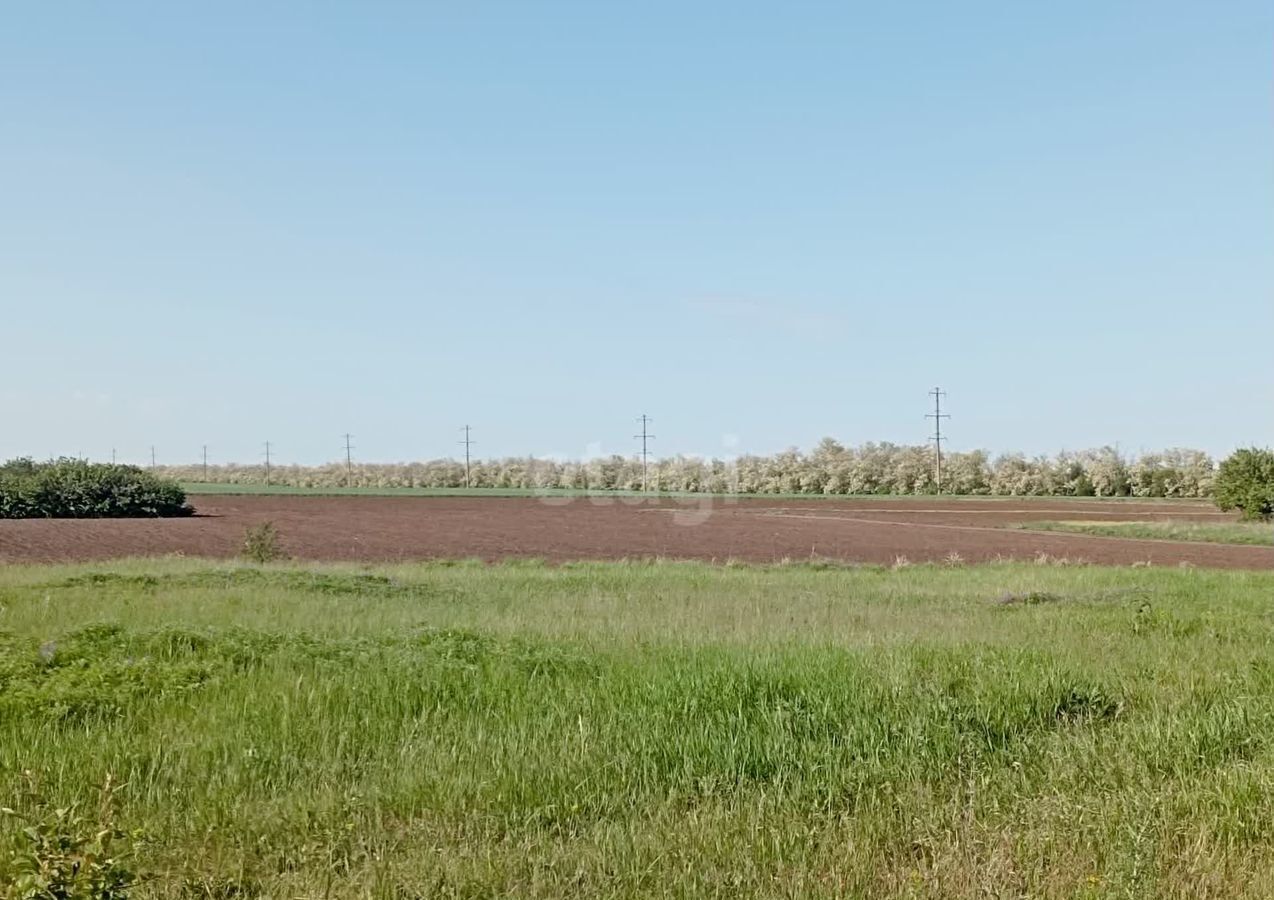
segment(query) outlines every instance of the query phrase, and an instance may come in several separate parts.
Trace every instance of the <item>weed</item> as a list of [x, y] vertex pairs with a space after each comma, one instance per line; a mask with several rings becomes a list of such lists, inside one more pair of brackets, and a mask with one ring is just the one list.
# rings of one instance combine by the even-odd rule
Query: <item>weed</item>
[[53, 807], [39, 794], [33, 773], [27, 772], [24, 811], [4, 807], [0, 812], [18, 822], [16, 839], [7, 859], [0, 863], [0, 874], [7, 885], [3, 897], [7, 900], [124, 900], [137, 881], [127, 861], [130, 836], [114, 824], [115, 787], [109, 775], [101, 789], [96, 816], [83, 815], [76, 806]]
[[1039, 566], [1067, 567], [1074, 566], [1084, 566], [1088, 565], [1088, 561], [1082, 558], [1064, 557], [1054, 556], [1042, 551], [1038, 553], [1034, 559], [1035, 564]]
[[995, 601], [998, 605], [1035, 605], [1059, 602], [1064, 599], [1061, 595], [1047, 591], [1033, 590], [1020, 593], [1006, 592], [998, 596]]
[[1071, 722], [1112, 719], [1118, 716], [1124, 708], [1124, 700], [1109, 695], [1104, 689], [1088, 686], [1068, 686], [1061, 694], [1054, 705], [1053, 716], [1060, 721]]
[[273, 522], [268, 521], [256, 526], [250, 527], [245, 531], [242, 554], [246, 558], [257, 563], [267, 563], [285, 558], [286, 555], [281, 545], [279, 535]]

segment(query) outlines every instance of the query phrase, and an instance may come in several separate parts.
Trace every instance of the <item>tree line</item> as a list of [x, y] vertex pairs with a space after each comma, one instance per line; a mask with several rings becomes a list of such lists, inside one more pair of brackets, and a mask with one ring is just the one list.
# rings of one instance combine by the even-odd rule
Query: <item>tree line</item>
[[[925, 494], [938, 492], [932, 446], [877, 443], [848, 447], [828, 437], [810, 452], [793, 449], [770, 455], [743, 455], [729, 460], [681, 455], [648, 461], [649, 489], [665, 492], [847, 494]], [[1126, 456], [1113, 447], [1030, 456], [1019, 453], [992, 455], [984, 450], [943, 453], [942, 493], [973, 495], [1199, 498], [1211, 496], [1218, 464], [1202, 450], [1177, 449]], [[474, 488], [613, 490], [641, 490], [643, 465], [637, 457], [613, 455], [583, 461], [518, 457], [473, 460], [467, 477]], [[331, 463], [317, 466], [271, 465], [271, 483], [299, 487], [460, 488], [466, 485], [465, 465], [453, 458], [401, 463]], [[248, 485], [265, 483], [265, 466], [230, 464], [200, 466], [160, 466], [159, 473], [181, 481]]]

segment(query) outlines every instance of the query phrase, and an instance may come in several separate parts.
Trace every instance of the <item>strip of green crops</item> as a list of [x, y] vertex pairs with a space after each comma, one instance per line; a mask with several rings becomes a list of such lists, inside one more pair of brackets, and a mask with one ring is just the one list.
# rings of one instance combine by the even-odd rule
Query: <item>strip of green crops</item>
[[1051, 521], [1022, 523], [1018, 529], [1087, 534], [1101, 536], [1164, 540], [1261, 545], [1274, 545], [1274, 527], [1268, 524], [1240, 522], [1204, 523], [1180, 521], [1086, 522]]
[[638, 496], [633, 492], [594, 492], [564, 489], [478, 488], [374, 487], [306, 487], [290, 485], [271, 485], [248, 483], [232, 484], [228, 483], [186, 482], [181, 484], [186, 493], [193, 495], [283, 495], [345, 496], [496, 497], [568, 496], [588, 496], [594, 494], [625, 496]]
[[131, 865], [145, 877], [135, 896], [406, 897], [463, 896], [1266, 897], [1274, 893], [1274, 574], [1016, 565], [957, 568], [714, 567], [695, 564], [432, 564], [370, 570], [341, 567], [261, 569], [172, 560], [69, 567], [0, 568], [0, 785], [7, 804], [37, 802], [19, 794], [21, 770], [32, 769], [48, 803], [92, 802], [106, 772], [120, 779], [118, 822], [141, 831]]

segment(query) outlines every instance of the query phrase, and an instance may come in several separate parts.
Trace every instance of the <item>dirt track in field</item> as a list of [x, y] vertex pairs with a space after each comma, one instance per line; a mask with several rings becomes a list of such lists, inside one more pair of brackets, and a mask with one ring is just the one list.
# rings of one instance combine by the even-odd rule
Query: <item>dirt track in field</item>
[[1121, 521], [1168, 519], [1223, 521], [1230, 519], [1201, 503], [908, 499], [679, 501], [606, 498], [460, 498], [201, 495], [193, 498], [199, 515], [188, 519], [146, 520], [44, 520], [0, 521], [0, 562], [62, 561], [174, 554], [228, 558], [239, 553], [245, 528], [268, 520], [276, 523], [286, 552], [301, 559], [376, 561], [446, 558], [540, 557], [550, 561], [658, 557], [687, 559], [767, 561], [821, 557], [872, 563], [892, 563], [901, 555], [913, 562], [941, 560], [954, 553], [967, 562], [1004, 558], [1035, 559], [1039, 554], [1105, 564], [1193, 565], [1231, 568], [1274, 569], [1274, 548], [1097, 537], [1007, 530], [1006, 525], [1045, 520]]

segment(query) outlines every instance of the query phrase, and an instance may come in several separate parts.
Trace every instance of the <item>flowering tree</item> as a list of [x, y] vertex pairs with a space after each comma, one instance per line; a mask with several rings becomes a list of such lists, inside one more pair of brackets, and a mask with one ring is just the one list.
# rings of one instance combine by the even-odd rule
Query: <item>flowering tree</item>
[[[932, 447], [873, 442], [850, 448], [828, 437], [806, 454], [794, 448], [771, 455], [746, 455], [729, 460], [679, 456], [649, 461], [650, 489], [681, 492], [826, 494], [919, 494], [937, 490]], [[1017, 452], [992, 458], [983, 450], [943, 454], [943, 491], [957, 494], [1173, 497], [1210, 497], [1218, 474], [1214, 461], [1202, 451], [1176, 448], [1126, 459], [1110, 446], [1029, 458]], [[614, 455], [580, 462], [520, 457], [472, 461], [470, 483], [479, 488], [640, 490], [642, 477], [639, 457]], [[464, 465], [456, 460], [441, 459], [416, 462], [353, 465], [347, 481], [355, 487], [455, 488], [464, 487]], [[272, 466], [271, 481], [276, 484], [318, 488], [345, 486], [348, 478], [344, 462], [315, 466]], [[263, 484], [263, 466], [230, 464], [209, 467], [208, 479], [221, 484]], [[199, 482], [203, 475], [201, 466], [160, 467], [159, 473], [184, 482]]]

